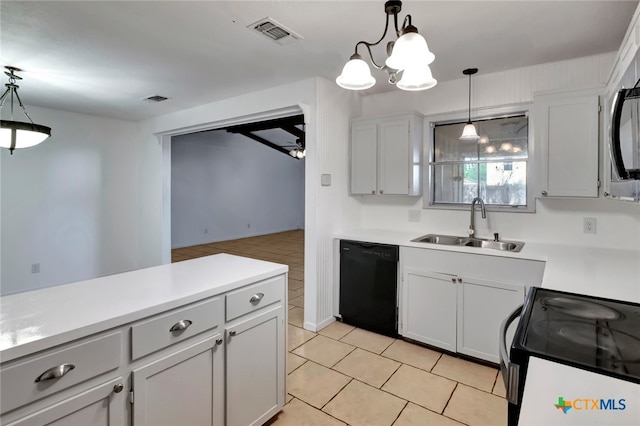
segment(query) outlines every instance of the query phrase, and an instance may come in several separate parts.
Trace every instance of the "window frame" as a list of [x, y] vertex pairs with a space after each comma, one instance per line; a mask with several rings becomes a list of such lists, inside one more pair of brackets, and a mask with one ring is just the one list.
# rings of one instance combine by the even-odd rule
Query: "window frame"
[[[528, 154], [527, 161], [526, 206], [510, 206], [486, 205], [486, 211], [513, 213], [535, 213], [538, 163], [535, 146], [534, 133], [534, 123], [531, 112], [533, 104], [521, 104], [512, 106], [484, 109], [480, 115], [472, 116], [472, 121], [502, 118], [519, 115], [524, 115], [528, 118], [527, 148]], [[465, 123], [468, 119], [467, 112], [458, 112], [424, 117], [424, 140], [425, 144], [423, 148], [423, 209], [448, 210], [459, 210], [466, 211], [470, 210], [470, 204], [448, 203], [434, 203], [435, 192], [434, 187], [435, 180], [434, 161], [435, 156], [434, 137], [434, 129], [437, 124]]]

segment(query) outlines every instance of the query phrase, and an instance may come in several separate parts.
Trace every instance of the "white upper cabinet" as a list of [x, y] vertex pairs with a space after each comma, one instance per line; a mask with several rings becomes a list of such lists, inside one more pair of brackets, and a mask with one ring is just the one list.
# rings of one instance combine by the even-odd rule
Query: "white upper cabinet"
[[539, 153], [539, 184], [540, 190], [537, 196], [546, 197], [597, 197], [599, 182], [598, 172], [599, 150], [599, 96], [596, 90], [581, 91], [536, 95], [534, 101], [535, 121], [534, 128], [535, 142]]
[[415, 114], [375, 119], [361, 119], [352, 121], [350, 154], [351, 165], [350, 194], [355, 195], [421, 195], [421, 181], [420, 176], [422, 144], [422, 119]]

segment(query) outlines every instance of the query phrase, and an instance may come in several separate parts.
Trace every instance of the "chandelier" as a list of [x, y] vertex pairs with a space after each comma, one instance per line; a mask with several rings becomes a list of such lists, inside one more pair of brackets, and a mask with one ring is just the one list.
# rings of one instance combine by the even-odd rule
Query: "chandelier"
[[[23, 79], [15, 74], [16, 71], [22, 71], [18, 68], [9, 66], [4, 67], [8, 70], [4, 72], [9, 78], [9, 83], [5, 84], [6, 89], [0, 98], [0, 110], [4, 105], [5, 101], [10, 98], [11, 102], [11, 120], [0, 120], [0, 147], [9, 149], [10, 153], [13, 154], [14, 149], [31, 147], [42, 142], [51, 135], [51, 128], [39, 124], [35, 124], [27, 112], [16, 90], [20, 87], [16, 83], [17, 80]], [[14, 97], [18, 103], [29, 122], [14, 121], [13, 117], [14, 109]]]
[[[386, 71], [389, 75], [388, 82], [403, 90], [414, 91], [425, 90], [433, 87], [437, 84], [437, 80], [433, 78], [429, 65], [434, 61], [435, 56], [429, 49], [425, 39], [418, 32], [417, 28], [412, 25], [411, 14], [405, 17], [401, 28], [398, 27], [398, 15], [401, 10], [402, 2], [397, 0], [390, 0], [385, 3], [386, 22], [384, 32], [378, 41], [372, 43], [364, 41], [360, 41], [356, 44], [354, 53], [344, 67], [341, 74], [336, 78], [336, 82], [340, 87], [351, 90], [362, 90], [372, 87], [376, 82], [367, 63], [358, 52], [358, 46], [363, 45], [368, 52], [371, 63], [376, 69]], [[381, 66], [374, 60], [371, 47], [380, 44], [386, 36], [389, 28], [389, 20], [392, 15], [397, 39], [387, 43], [387, 58]]]

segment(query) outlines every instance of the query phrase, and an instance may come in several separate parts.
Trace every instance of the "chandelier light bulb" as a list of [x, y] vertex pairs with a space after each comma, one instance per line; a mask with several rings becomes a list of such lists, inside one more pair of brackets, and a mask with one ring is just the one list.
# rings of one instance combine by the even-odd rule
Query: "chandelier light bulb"
[[360, 55], [356, 53], [357, 54], [352, 55], [349, 61], [345, 65], [340, 75], [336, 79], [336, 83], [341, 87], [350, 90], [363, 90], [372, 87], [376, 82], [375, 78], [371, 75], [371, 71], [368, 64], [363, 60]]

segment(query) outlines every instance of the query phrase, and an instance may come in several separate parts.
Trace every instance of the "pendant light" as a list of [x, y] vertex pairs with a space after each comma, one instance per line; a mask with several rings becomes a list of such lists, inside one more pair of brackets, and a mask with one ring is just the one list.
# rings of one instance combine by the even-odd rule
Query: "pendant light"
[[463, 70], [463, 74], [469, 76], [469, 110], [468, 120], [459, 139], [462, 140], [475, 140], [479, 139], [475, 126], [472, 123], [470, 118], [471, 108], [471, 75], [475, 74], [479, 71], [477, 68], [470, 68]]
[[[0, 147], [9, 149], [12, 155], [15, 148], [26, 148], [34, 146], [42, 142], [51, 135], [51, 128], [39, 124], [35, 124], [27, 112], [16, 90], [20, 87], [16, 83], [17, 80], [23, 79], [14, 73], [21, 70], [15, 67], [5, 66], [7, 70], [5, 73], [9, 78], [9, 83], [5, 84], [6, 89], [0, 98], [0, 110], [3, 106], [8, 97], [11, 99], [11, 120], [0, 120]], [[14, 98], [16, 99], [24, 114], [28, 118], [29, 123], [17, 121], [13, 121], [14, 103]]]
[[[426, 41], [411, 22], [411, 15], [406, 15], [401, 28], [398, 27], [398, 16], [402, 7], [402, 2], [398, 0], [390, 0], [385, 3], [386, 22], [384, 32], [378, 41], [372, 43], [364, 41], [360, 41], [356, 44], [354, 53], [344, 67], [341, 74], [336, 78], [336, 82], [340, 87], [351, 90], [362, 90], [370, 88], [376, 83], [369, 66], [358, 52], [358, 46], [362, 45], [367, 49], [371, 63], [374, 68], [388, 72], [388, 83], [396, 85], [399, 89], [412, 91], [429, 89], [437, 84], [437, 80], [433, 76], [429, 65], [435, 60], [435, 56], [429, 49]], [[376, 64], [370, 48], [381, 43], [386, 36], [389, 28], [389, 20], [392, 15], [397, 39], [387, 43], [387, 58], [382, 65]], [[402, 73], [401, 78], [398, 80], [398, 73]]]

